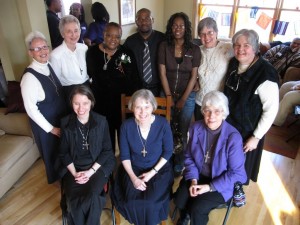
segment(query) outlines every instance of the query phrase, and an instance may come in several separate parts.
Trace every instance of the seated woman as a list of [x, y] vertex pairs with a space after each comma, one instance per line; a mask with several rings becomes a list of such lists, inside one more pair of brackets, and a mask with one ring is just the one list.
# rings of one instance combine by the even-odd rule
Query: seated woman
[[191, 221], [190, 225], [202, 225], [207, 224], [209, 218], [208, 215], [211, 210], [228, 201], [233, 196], [234, 183], [239, 181], [243, 184], [247, 179], [244, 164], [245, 159], [243, 151], [243, 146], [242, 137], [236, 129], [225, 121], [229, 113], [228, 106], [228, 101], [225, 95], [218, 91], [211, 91], [204, 96], [201, 109], [204, 119], [200, 121], [196, 121], [189, 129], [189, 141], [185, 153], [185, 158], [184, 163], [185, 167], [184, 176], [176, 193], [174, 201], [176, 205], [181, 211], [180, 219], [177, 224], [188, 224], [186, 217], [187, 213], [190, 214]]
[[61, 132], [62, 132], [59, 158], [63, 166], [60, 172], [63, 175], [62, 180], [62, 187], [65, 194], [69, 213], [68, 220], [68, 224], [85, 225], [83, 224], [95, 225], [100, 224], [100, 215], [105, 203], [101, 197], [104, 185], [108, 182], [108, 178], [112, 172], [116, 162], [112, 149], [107, 121], [104, 117], [91, 111], [91, 108], [94, 106], [95, 100], [90, 88], [85, 85], [75, 86], [70, 95], [70, 102], [75, 112], [62, 119], [61, 124]]
[[292, 113], [293, 109], [295, 105], [300, 105], [300, 81], [289, 81], [291, 82], [284, 83], [280, 88], [279, 93], [280, 99], [279, 110], [273, 124], [277, 126], [282, 126], [284, 123], [289, 113]]
[[120, 158], [122, 163], [118, 169], [115, 182], [112, 193], [112, 199], [117, 209], [127, 221], [136, 225], [156, 225], [168, 217], [170, 194], [173, 183], [173, 172], [169, 160], [172, 154], [173, 148], [173, 143], [171, 129], [169, 123], [165, 118], [153, 114], [157, 107], [157, 103], [151, 91], [142, 89], [135, 92], [132, 96], [128, 105], [129, 109], [133, 111], [134, 117], [127, 120], [122, 124], [120, 134]]

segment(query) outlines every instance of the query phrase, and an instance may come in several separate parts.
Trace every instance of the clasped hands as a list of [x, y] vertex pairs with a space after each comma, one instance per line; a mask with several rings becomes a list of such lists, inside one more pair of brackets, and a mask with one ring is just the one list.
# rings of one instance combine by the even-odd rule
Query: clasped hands
[[210, 191], [210, 187], [209, 184], [197, 185], [199, 184], [191, 184], [190, 188], [189, 189], [190, 195], [191, 197], [195, 197], [199, 195]]
[[80, 184], [84, 184], [88, 182], [90, 177], [94, 174], [94, 172], [90, 170], [86, 170], [86, 171], [77, 172], [73, 175], [75, 178], [76, 183]]
[[133, 184], [135, 188], [141, 191], [145, 191], [147, 187], [146, 182], [147, 182], [156, 174], [154, 170], [151, 170], [147, 172], [142, 174], [134, 179]]

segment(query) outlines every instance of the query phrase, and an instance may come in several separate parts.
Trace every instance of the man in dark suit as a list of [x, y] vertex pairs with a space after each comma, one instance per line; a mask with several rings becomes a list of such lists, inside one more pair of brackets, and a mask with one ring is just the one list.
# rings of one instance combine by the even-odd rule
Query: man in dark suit
[[[143, 8], [137, 12], [136, 17], [137, 33], [130, 36], [125, 40], [124, 46], [128, 48], [133, 52], [136, 59], [139, 74], [143, 83], [143, 88], [149, 89], [155, 96], [159, 96], [161, 88], [161, 84], [158, 71], [157, 57], [157, 53], [158, 47], [160, 43], [164, 38], [164, 34], [158, 31], [152, 29], [152, 24], [154, 23], [154, 19], [151, 15], [151, 10]], [[145, 79], [145, 70], [143, 64], [145, 64], [145, 58], [144, 54], [145, 48], [145, 43], [146, 41], [149, 48], [150, 55], [151, 77], [150, 79]]]

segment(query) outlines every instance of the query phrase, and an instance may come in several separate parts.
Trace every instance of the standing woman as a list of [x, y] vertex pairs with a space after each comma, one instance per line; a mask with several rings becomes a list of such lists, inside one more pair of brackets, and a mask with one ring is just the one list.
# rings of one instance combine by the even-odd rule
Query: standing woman
[[83, 38], [87, 30], [87, 24], [85, 20], [85, 14], [84, 9], [82, 4], [78, 3], [73, 3], [70, 7], [70, 15], [72, 15], [76, 17], [79, 20], [80, 24], [80, 31], [81, 29], [80, 37], [78, 41], [80, 43], [84, 43]]
[[173, 144], [171, 128], [168, 122], [164, 117], [158, 116], [153, 114], [157, 107], [157, 103], [151, 91], [146, 89], [142, 89], [135, 92], [129, 101], [128, 108], [134, 112], [134, 118], [127, 119], [122, 125], [120, 135], [120, 158], [122, 162], [118, 170], [112, 193], [112, 198], [118, 211], [132, 224], [139, 225], [156, 225], [168, 218], [170, 195], [174, 179], [172, 168], [169, 162], [173, 149]]
[[63, 166], [60, 172], [62, 175], [62, 187], [66, 196], [66, 202], [69, 213], [68, 220], [68, 224], [85, 225], [100, 225], [100, 220], [101, 212], [106, 201], [101, 200], [104, 185], [108, 182], [108, 178], [112, 172], [116, 162], [112, 149], [107, 121], [104, 117], [93, 112], [91, 110], [94, 105], [95, 101], [94, 97], [90, 88], [84, 85], [77, 85], [72, 91], [70, 95], [70, 102], [74, 112], [61, 120], [61, 124], [62, 134], [60, 147], [59, 158]]
[[198, 22], [198, 36], [200, 37], [202, 44], [200, 47], [201, 53], [201, 61], [200, 65], [198, 69], [198, 80], [200, 88], [196, 95], [196, 99], [195, 100], [196, 104], [195, 109], [195, 120], [203, 119], [203, 116], [201, 112], [201, 106], [203, 98], [208, 92], [215, 90], [219, 91], [223, 91], [224, 87], [224, 82], [229, 60], [233, 57], [233, 53], [232, 44], [227, 42], [220, 41], [217, 39], [218, 33], [218, 29], [216, 21], [210, 17], [207, 17]]
[[28, 54], [33, 58], [32, 63], [26, 68], [21, 81], [21, 89], [24, 105], [27, 113], [30, 118], [30, 122], [37, 145], [45, 165], [48, 183], [50, 184], [55, 182], [59, 178], [57, 173], [54, 168], [54, 163], [58, 153], [58, 149], [60, 133], [59, 122], [61, 118], [65, 113], [65, 105], [62, 88], [61, 84], [48, 61], [49, 57], [49, 48], [45, 36], [41, 33], [37, 31], [29, 33], [25, 40], [28, 50]]
[[243, 148], [246, 155], [246, 159], [245, 166], [248, 178], [246, 184], [248, 184], [250, 179], [255, 182], [257, 181], [264, 141], [264, 136], [271, 126], [276, 116], [278, 110], [279, 102], [278, 76], [277, 72], [273, 66], [259, 55], [259, 35], [253, 30], [242, 29], [235, 34], [232, 39], [235, 57], [230, 60], [226, 76], [224, 93], [228, 97], [229, 103], [229, 108], [230, 114], [226, 120], [241, 133], [244, 144]]
[[77, 43], [80, 37], [80, 24], [77, 18], [71, 15], [68, 15], [61, 18], [59, 25], [60, 32], [64, 39], [63, 43], [54, 50], [51, 54], [50, 60], [54, 70], [63, 86], [65, 94], [67, 100], [69, 99], [69, 95], [71, 91], [74, 86], [80, 84], [84, 84], [89, 85], [89, 77], [87, 73], [86, 62], [85, 57], [87, 49], [87, 46], [81, 43]]
[[[197, 72], [200, 62], [200, 48], [192, 43], [192, 32], [191, 23], [188, 17], [185, 13], [181, 12], [172, 15], [168, 21], [166, 33], [166, 40], [160, 44], [158, 55], [159, 71], [163, 89], [165, 95], [172, 95], [174, 110], [179, 112], [179, 118], [180, 130], [183, 136], [184, 147], [187, 142], [187, 134], [188, 130], [194, 110], [195, 104], [195, 93], [193, 89], [195, 85], [197, 77]], [[178, 160], [180, 173], [183, 168], [183, 153], [181, 153]]]
[[91, 87], [96, 99], [96, 104], [94, 110], [98, 113], [105, 116], [107, 118], [110, 130], [113, 149], [115, 149], [115, 130], [119, 130], [121, 123], [121, 94], [132, 95], [140, 86], [139, 77], [135, 60], [132, 52], [120, 45], [120, 43], [122, 32], [120, 25], [116, 23], [112, 22], [107, 24], [104, 31], [104, 42], [93, 46], [88, 49], [86, 57], [88, 72], [92, 79]]
[[87, 46], [97, 45], [103, 42], [104, 38], [103, 34], [106, 24], [109, 23], [110, 17], [108, 12], [103, 4], [99, 2], [96, 2], [92, 4], [91, 11], [92, 16], [94, 20], [89, 26], [87, 31], [84, 37], [84, 41]]

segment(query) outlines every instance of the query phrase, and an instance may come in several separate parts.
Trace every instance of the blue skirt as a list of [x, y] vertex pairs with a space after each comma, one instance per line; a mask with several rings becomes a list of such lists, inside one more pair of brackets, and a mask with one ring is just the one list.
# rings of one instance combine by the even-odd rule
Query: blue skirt
[[[174, 180], [173, 170], [168, 161], [151, 180], [147, 183], [147, 187], [146, 191], [142, 191], [135, 189], [127, 173], [122, 164], [118, 169], [113, 187], [112, 186], [111, 198], [116, 208], [125, 219], [136, 225], [156, 225], [168, 218], [169, 204], [172, 192], [172, 187]], [[133, 170], [137, 176], [151, 169], [142, 170], [133, 166]]]

